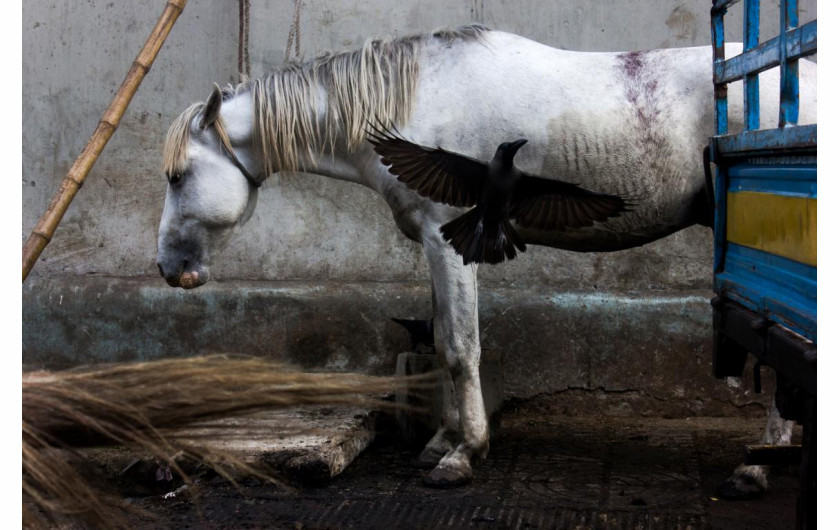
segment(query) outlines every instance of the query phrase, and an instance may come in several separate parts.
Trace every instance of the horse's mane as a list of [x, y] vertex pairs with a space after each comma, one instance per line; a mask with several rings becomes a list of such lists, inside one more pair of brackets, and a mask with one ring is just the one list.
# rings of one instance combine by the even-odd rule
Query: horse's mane
[[[454, 29], [443, 29], [430, 34], [415, 35], [392, 40], [368, 39], [359, 50], [326, 54], [301, 63], [289, 64], [262, 77], [224, 88], [223, 95], [225, 99], [246, 91], [251, 92], [255, 115], [254, 140], [263, 157], [265, 175], [301, 167], [300, 163], [310, 163], [328, 146], [332, 151], [340, 138], [351, 152], [364, 142], [368, 121], [377, 119], [387, 124], [403, 125], [411, 115], [418, 76], [418, 55], [422, 45], [432, 38], [448, 43], [458, 40], [478, 40], [489, 28], [475, 24]], [[175, 120], [169, 129], [164, 148], [164, 169], [168, 174], [184, 169], [191, 124], [203, 109], [203, 103], [194, 103]], [[323, 131], [316, 118], [314, 111], [326, 95], [326, 117]], [[305, 161], [298, 160], [298, 152], [305, 153]], [[216, 130], [224, 135], [224, 127], [220, 123]]]

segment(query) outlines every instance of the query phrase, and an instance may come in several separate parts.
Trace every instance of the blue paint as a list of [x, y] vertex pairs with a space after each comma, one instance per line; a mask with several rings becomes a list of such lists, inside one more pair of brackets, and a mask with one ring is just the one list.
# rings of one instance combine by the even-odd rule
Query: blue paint
[[726, 173], [716, 160], [718, 167], [716, 171], [715, 190], [715, 218], [713, 231], [714, 233], [714, 258], [713, 269], [715, 274], [723, 270], [724, 262], [724, 251], [726, 247], [726, 194], [719, 191], [727, 189], [726, 180], [727, 182]]
[[799, 100], [798, 65], [798, 59], [794, 58], [789, 59], [787, 55], [787, 31], [798, 26], [797, 0], [781, 0], [780, 11], [780, 54], [779, 58], [780, 64], [780, 95], [779, 128], [794, 125], [798, 122]]
[[727, 249], [724, 267], [724, 272], [715, 276], [715, 291], [774, 321], [781, 323], [811, 340], [816, 341], [817, 337], [816, 305], [817, 297], [817, 268], [764, 252], [739, 245], [730, 243]]
[[752, 151], [764, 151], [795, 148], [815, 148], [817, 144], [817, 124], [810, 125], [744, 132], [736, 135], [723, 136], [715, 138], [715, 147], [719, 154], [732, 155]]
[[730, 243], [727, 253], [727, 265], [733, 267], [732, 272], [748, 272], [757, 278], [780, 285], [788, 286], [791, 291], [811, 298], [816, 299], [817, 268], [785, 257], [733, 243]]
[[816, 164], [809, 164], [798, 166], [788, 166], [781, 164], [774, 164], [760, 165], [745, 163], [731, 166], [729, 170], [729, 191], [749, 191], [771, 193], [787, 196], [817, 198], [817, 169]]
[[[744, 130], [757, 130], [760, 126], [759, 78], [757, 74], [747, 74], [745, 78], [744, 101], [744, 110], [745, 114], [744, 121]], [[745, 0], [744, 11], [744, 53], [756, 47], [759, 41], [759, 27], [760, 5], [759, 0]]]
[[[744, 53], [724, 61], [723, 46], [724, 13], [736, 0], [715, 0], [712, 11], [712, 40], [714, 47], [713, 69], [715, 90], [716, 137], [712, 139], [712, 155], [717, 168], [715, 187], [714, 288], [717, 293], [773, 320], [814, 341], [817, 337], [817, 268], [782, 257], [726, 241], [727, 192], [749, 191], [780, 195], [817, 198], [817, 169], [816, 165], [817, 125], [796, 126], [799, 108], [798, 59], [817, 52], [817, 21], [798, 27], [797, 0], [782, 0], [780, 8], [780, 34], [759, 45], [759, 0], [744, 0]], [[780, 67], [779, 128], [759, 131], [758, 73], [776, 66]], [[727, 83], [744, 78], [745, 131], [739, 134], [727, 135], [725, 94]]]
[[[720, 85], [718, 80], [721, 76], [725, 62], [724, 39], [724, 28], [723, 15], [726, 11], [724, 10], [714, 17], [712, 27], [712, 37], [714, 52], [714, 59], [713, 68], [714, 72], [715, 92], [716, 130], [716, 135], [722, 135], [728, 133], [728, 103], [725, 89], [727, 85]], [[722, 93], [718, 93], [720, 88], [724, 89]]]
[[799, 58], [816, 53], [817, 45], [817, 21], [815, 20], [787, 32], [786, 52], [789, 59], [795, 58]]
[[740, 0], [715, 0], [711, 11], [712, 15], [719, 15], [721, 16], [726, 13], [727, 8], [732, 5], [738, 2]]
[[729, 83], [743, 78], [748, 74], [761, 72], [780, 65], [780, 47], [785, 46], [787, 60], [798, 59], [815, 53], [817, 48], [817, 24], [815, 20], [801, 27], [792, 29], [787, 32], [783, 43], [778, 36], [764, 42], [751, 49], [748, 53], [743, 53], [729, 59], [724, 63], [715, 66], [715, 83]]

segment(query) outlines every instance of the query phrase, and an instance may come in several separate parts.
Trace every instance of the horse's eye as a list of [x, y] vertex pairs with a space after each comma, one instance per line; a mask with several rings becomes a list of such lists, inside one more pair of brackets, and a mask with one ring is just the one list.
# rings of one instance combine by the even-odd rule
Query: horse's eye
[[180, 182], [182, 178], [182, 174], [180, 173], [172, 173], [168, 178], [170, 185], [175, 185], [179, 183]]

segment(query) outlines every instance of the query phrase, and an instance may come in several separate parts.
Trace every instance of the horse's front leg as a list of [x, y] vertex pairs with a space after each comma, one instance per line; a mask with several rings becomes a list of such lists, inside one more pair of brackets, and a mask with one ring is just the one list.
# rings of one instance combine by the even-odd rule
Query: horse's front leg
[[[432, 469], [436, 467], [442, 458], [455, 448], [461, 437], [460, 416], [458, 409], [454, 383], [447, 365], [445, 351], [439, 338], [442, 332], [436, 327], [434, 331], [436, 351], [439, 366], [444, 369], [441, 379], [442, 389], [442, 408], [439, 426], [435, 434], [425, 446], [423, 450], [413, 463], [417, 468]], [[433, 283], [432, 290], [433, 314], [437, 314], [437, 305], [434, 287]]]
[[[733, 473], [718, 489], [718, 493], [721, 497], [729, 499], [751, 499], [759, 497], [764, 493], [768, 484], [767, 477], [770, 466], [740, 464]], [[763, 445], [789, 445], [792, 437], [794, 422], [786, 420], [780, 416], [774, 396], [769, 412], [767, 424], [759, 442]]]
[[[426, 485], [436, 487], [453, 487], [467, 483], [472, 477], [471, 460], [474, 455], [484, 459], [489, 449], [489, 434], [479, 378], [480, 349], [476, 267], [463, 265], [462, 260], [442, 238], [436, 226], [424, 233], [423, 243], [432, 276], [433, 294], [435, 346], [451, 376], [453, 384], [444, 386], [444, 392], [450, 399], [444, 401], [444, 415], [441, 428], [423, 452], [427, 457], [451, 445], [455, 421], [460, 424], [454, 445], [439, 461], [436, 466], [423, 480]], [[455, 409], [447, 410], [447, 405]]]

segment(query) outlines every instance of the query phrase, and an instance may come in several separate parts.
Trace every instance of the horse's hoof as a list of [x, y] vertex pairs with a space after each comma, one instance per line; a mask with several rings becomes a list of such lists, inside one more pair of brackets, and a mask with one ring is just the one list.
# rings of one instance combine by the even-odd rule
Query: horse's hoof
[[762, 497], [765, 490], [756, 479], [748, 475], [732, 475], [717, 488], [717, 495], [721, 498], [729, 500], [753, 500]]
[[460, 471], [451, 467], [438, 466], [423, 478], [423, 484], [428, 487], [444, 489], [447, 488], [455, 488], [463, 486], [471, 482], [472, 478], [471, 471], [466, 472]]

